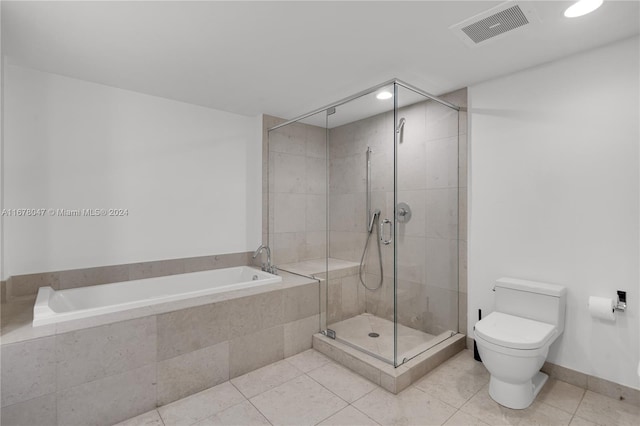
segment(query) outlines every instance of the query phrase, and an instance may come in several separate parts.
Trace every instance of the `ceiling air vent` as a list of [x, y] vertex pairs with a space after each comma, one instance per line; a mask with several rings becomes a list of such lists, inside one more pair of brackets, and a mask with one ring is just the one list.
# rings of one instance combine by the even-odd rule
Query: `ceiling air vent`
[[498, 38], [515, 29], [527, 26], [534, 22], [538, 21], [536, 16], [530, 4], [520, 3], [509, 1], [489, 10], [450, 27], [463, 42], [470, 46], [476, 46], [484, 43], [492, 39]]

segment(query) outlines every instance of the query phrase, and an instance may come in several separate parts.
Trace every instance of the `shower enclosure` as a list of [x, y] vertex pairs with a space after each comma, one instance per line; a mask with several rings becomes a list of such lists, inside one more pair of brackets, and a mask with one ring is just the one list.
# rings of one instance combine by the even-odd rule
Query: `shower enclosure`
[[459, 108], [398, 80], [393, 80], [269, 129], [268, 138], [268, 242], [273, 251], [273, 260], [279, 269], [320, 279], [320, 332], [397, 367], [458, 332], [458, 121]]

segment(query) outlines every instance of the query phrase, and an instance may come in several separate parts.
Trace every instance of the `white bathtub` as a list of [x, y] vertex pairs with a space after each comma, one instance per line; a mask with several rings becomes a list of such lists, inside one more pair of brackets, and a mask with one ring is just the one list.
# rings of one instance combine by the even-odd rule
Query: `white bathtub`
[[281, 282], [283, 278], [246, 266], [237, 267], [151, 278], [69, 289], [57, 291], [50, 287], [40, 287], [34, 307], [33, 327], [34, 327], [122, 311], [174, 301], [195, 298], [208, 295]]

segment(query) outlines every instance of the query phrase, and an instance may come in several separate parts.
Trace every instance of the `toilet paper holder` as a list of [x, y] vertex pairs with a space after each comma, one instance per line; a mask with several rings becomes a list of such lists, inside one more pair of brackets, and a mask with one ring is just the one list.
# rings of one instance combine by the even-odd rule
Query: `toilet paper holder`
[[625, 311], [627, 306], [626, 301], [626, 291], [617, 290], [617, 301], [615, 305], [614, 304], [614, 309], [620, 311], [624, 312]]

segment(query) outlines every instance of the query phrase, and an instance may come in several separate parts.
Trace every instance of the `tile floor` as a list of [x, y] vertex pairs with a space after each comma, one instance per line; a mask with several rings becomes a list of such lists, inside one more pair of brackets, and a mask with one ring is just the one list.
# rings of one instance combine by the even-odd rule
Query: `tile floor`
[[524, 410], [511, 410], [500, 406], [488, 396], [489, 376], [482, 364], [475, 362], [470, 351], [463, 351], [399, 394], [394, 395], [340, 366], [313, 349], [299, 354], [121, 423], [119, 426], [228, 425], [415, 425], [563, 425], [581, 426], [602, 425], [636, 425], [640, 423], [640, 407], [612, 399], [557, 380], [549, 380], [532, 406]]
[[[394, 352], [394, 326], [393, 322], [368, 313], [364, 313], [327, 326], [336, 332], [336, 338], [341, 341], [360, 348], [380, 358], [393, 362]], [[447, 338], [452, 333], [444, 333], [440, 336], [435, 336], [397, 323], [397, 342], [398, 346], [397, 351], [399, 360], [412, 358]], [[368, 337], [371, 332], [377, 333], [379, 337]]]

